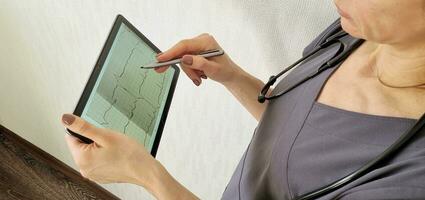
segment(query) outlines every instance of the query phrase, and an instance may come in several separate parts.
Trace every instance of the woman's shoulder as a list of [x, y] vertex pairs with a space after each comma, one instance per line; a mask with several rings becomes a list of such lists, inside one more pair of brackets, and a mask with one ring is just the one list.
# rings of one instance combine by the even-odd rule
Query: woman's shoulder
[[303, 56], [307, 54], [317, 46], [322, 43], [328, 38], [337, 32], [341, 30], [340, 18], [339, 18], [336, 20], [316, 37], [313, 41], [304, 48], [303, 52]]

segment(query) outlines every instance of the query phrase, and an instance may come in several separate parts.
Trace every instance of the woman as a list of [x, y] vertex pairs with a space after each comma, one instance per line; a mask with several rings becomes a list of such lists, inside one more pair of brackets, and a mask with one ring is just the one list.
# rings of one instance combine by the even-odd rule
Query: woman
[[[256, 97], [265, 84], [244, 71], [226, 55], [209, 59], [191, 55], [191, 53], [220, 47], [211, 35], [205, 34], [179, 42], [172, 48], [157, 56], [160, 62], [184, 55], [182, 68], [195, 85], [200, 85], [207, 77], [224, 85], [259, 122], [253, 138], [223, 195], [223, 199], [292, 199], [339, 179], [362, 166], [384, 150], [415, 123], [425, 111], [425, 16], [425, 0], [372, 0], [366, 1], [334, 0], [342, 19], [335, 22], [328, 30], [340, 27], [352, 36], [364, 40], [347, 58], [278, 98], [259, 104]], [[141, 185], [159, 199], [198, 199], [195, 195], [178, 183], [157, 160], [150, 156], [140, 144], [119, 133], [94, 127], [76, 116], [65, 114], [62, 121], [67, 128], [94, 140], [95, 144], [87, 145], [70, 136], [66, 138], [70, 149], [82, 175], [99, 183], [126, 182]], [[322, 199], [425, 199], [425, 138], [420, 135], [386, 163], [345, 186], [320, 198]], [[305, 62], [279, 83], [269, 95], [277, 94], [294, 80], [299, 79], [301, 72], [313, 62]], [[309, 52], [314, 42], [304, 52]], [[157, 72], [166, 71], [164, 67]]]

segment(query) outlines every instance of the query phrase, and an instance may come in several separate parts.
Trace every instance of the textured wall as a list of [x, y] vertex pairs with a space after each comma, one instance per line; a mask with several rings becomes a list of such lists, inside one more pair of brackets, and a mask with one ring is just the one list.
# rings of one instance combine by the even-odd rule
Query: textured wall
[[[277, 72], [300, 56], [302, 47], [333, 20], [337, 17], [331, 0], [211, 0], [207, 1], [191, 0], [168, 1], [164, 0], [149, 1], [111, 0], [98, 1], [68, 0], [28, 0], [22, 1], [0, 0], [0, 91], [2, 95], [0, 102], [0, 123], [70, 165], [75, 167], [64, 140], [64, 130], [60, 123], [61, 113], [72, 112], [105, 40], [116, 14], [121, 13], [126, 17], [160, 48], [164, 50], [181, 39], [192, 37], [204, 32], [212, 33], [230, 56], [245, 69], [263, 80], [267, 79], [269, 75]], [[185, 76], [180, 76], [158, 154], [158, 158], [179, 181], [203, 199], [219, 199], [234, 169], [250, 139], [256, 122], [221, 85], [208, 81], [198, 88]], [[109, 184], [104, 186], [122, 199], [152, 199], [142, 188], [127, 184]]]

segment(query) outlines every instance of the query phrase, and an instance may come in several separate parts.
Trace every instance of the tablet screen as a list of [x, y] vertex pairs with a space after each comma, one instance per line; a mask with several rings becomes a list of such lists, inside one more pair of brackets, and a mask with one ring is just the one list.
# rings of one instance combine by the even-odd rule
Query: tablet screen
[[116, 22], [115, 26], [116, 31], [112, 30], [106, 45], [107, 50], [102, 51], [103, 59], [101, 55], [97, 64], [99, 68], [98, 73], [93, 72], [91, 76], [96, 76], [94, 84], [83, 108], [80, 116], [84, 119], [96, 126], [115, 130], [134, 138], [141, 143], [152, 153], [157, 134], [161, 132], [165, 121], [165, 116], [168, 110], [168, 105], [171, 99], [167, 97], [173, 93], [170, 90], [174, 90], [175, 81], [173, 79], [178, 69], [171, 67], [163, 73], [158, 73], [151, 69], [141, 69], [140, 66], [156, 61], [155, 56], [157, 52], [152, 46], [151, 42], [146, 43], [147, 38], [142, 38], [126, 24]]

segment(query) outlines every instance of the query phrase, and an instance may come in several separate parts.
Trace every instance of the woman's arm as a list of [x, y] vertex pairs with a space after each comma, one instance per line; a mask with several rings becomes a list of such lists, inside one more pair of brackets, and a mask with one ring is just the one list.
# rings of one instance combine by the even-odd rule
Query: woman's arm
[[[231, 81], [223, 83], [223, 84], [233, 95], [251, 114], [258, 121], [259, 121], [267, 105], [267, 101], [263, 103], [258, 103], [258, 97], [259, 93], [265, 84], [260, 80], [246, 72], [241, 69], [240, 72], [236, 73]], [[270, 93], [271, 89], [270, 89], [268, 94]]]
[[[154, 196], [158, 199], [162, 199], [191, 200], [198, 200], [199, 198], [197, 197], [172, 177], [168, 172], [162, 165], [161, 163], [157, 162], [157, 164], [152, 167], [152, 172], [151, 176], [152, 176], [151, 180], [146, 184], [144, 178], [144, 172], [139, 169], [134, 169], [135, 176], [137, 180], [136, 184], [144, 187]], [[134, 166], [140, 166], [143, 161], [139, 160], [139, 164]]]
[[[229, 56], [225, 53], [224, 55], [207, 59], [191, 54], [195, 54], [206, 50], [215, 49], [221, 49], [221, 48], [215, 39], [210, 34], [202, 34], [194, 38], [182, 40], [168, 50], [157, 56], [157, 60], [162, 62], [183, 56], [181, 65], [182, 69], [193, 82], [198, 86], [202, 83], [202, 79], [207, 79], [207, 77], [224, 85], [248, 111], [258, 120], [259, 120], [266, 107], [266, 104], [261, 104], [257, 101], [257, 97], [264, 83], [254, 77], [243, 70], [231, 60]], [[163, 67], [156, 70], [158, 72], [164, 72], [168, 67]]]

